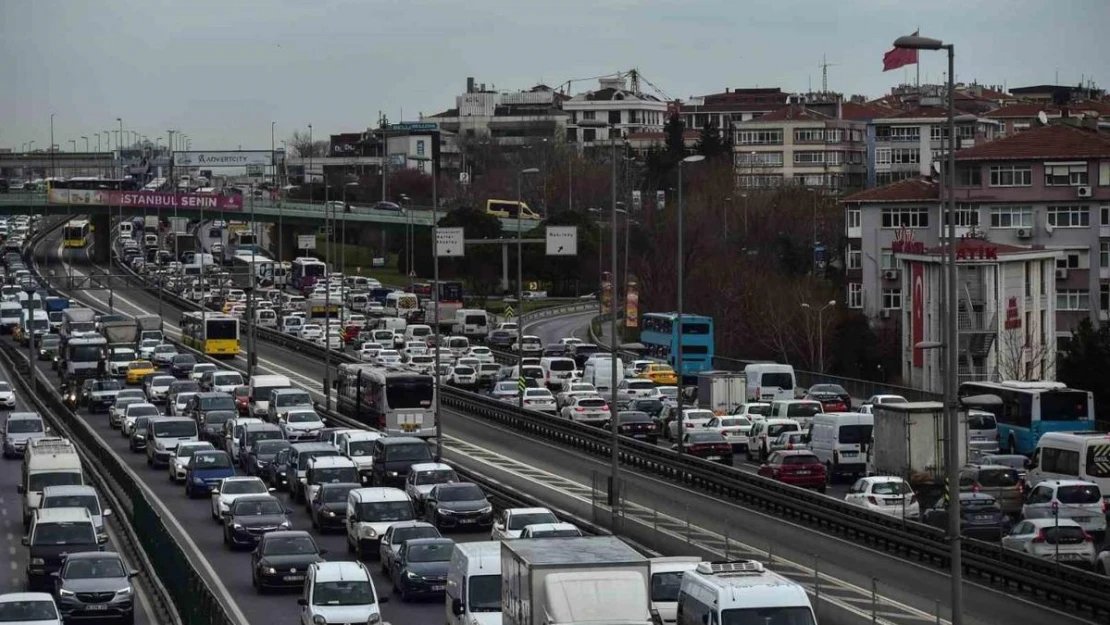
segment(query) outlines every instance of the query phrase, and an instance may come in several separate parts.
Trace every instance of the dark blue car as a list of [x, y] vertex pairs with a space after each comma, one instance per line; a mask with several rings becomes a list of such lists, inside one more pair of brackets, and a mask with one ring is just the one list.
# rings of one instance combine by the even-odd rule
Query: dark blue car
[[190, 498], [209, 495], [211, 491], [222, 478], [236, 476], [235, 468], [227, 452], [216, 450], [197, 451], [192, 457], [187, 470], [185, 480], [185, 495]]
[[393, 587], [401, 596], [403, 602], [414, 598], [423, 597], [441, 598], [445, 595], [446, 579], [455, 542], [447, 538], [418, 538], [405, 541], [398, 552], [393, 573]]

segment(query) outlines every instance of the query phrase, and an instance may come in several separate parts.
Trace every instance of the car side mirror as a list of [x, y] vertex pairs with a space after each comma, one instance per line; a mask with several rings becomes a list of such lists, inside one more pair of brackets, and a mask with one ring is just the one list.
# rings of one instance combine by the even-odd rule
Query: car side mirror
[[287, 507], [285, 509], [286, 514], [291, 514], [295, 511], [291, 508]]
[[30, 537], [28, 536], [23, 536], [21, 540], [22, 545], [27, 546], [31, 545], [30, 544]]
[[[308, 606], [308, 601], [306, 598], [302, 597], [297, 599], [297, 604], [300, 606]], [[380, 597], [379, 600], [380, 602]]]
[[328, 553], [328, 549], [324, 548], [320, 549], [319, 548], [318, 554], [322, 556], [322, 555], [326, 555]]
[[214, 487], [213, 487], [210, 492], [211, 495], [218, 495], [220, 492], [218, 488]]
[[452, 613], [456, 616], [462, 616], [464, 613], [464, 605], [460, 598], [454, 598], [451, 605]]
[[270, 487], [269, 489], [268, 487], [268, 492], [276, 492], [276, 488]]
[[51, 577], [58, 578], [60, 577], [60, 571], [54, 571], [50, 573], [50, 575]]
[[136, 570], [130, 570], [128, 573], [128, 577], [131, 578], [137, 577], [140, 573]]
[[106, 544], [108, 540], [108, 536], [98, 536], [97, 539], [97, 543], [101, 545]]
[[102, 516], [107, 517], [112, 515], [112, 510], [110, 509], [104, 509], [102, 512]]
[[232, 515], [231, 511], [227, 511], [223, 511], [220, 516], [224, 519], [230, 519]]

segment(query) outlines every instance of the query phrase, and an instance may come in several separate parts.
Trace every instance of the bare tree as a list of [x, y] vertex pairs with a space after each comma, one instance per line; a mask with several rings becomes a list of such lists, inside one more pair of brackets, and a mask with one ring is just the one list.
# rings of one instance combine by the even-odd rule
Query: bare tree
[[996, 348], [998, 376], [1003, 380], [1034, 381], [1054, 378], [1055, 354], [1045, 343], [1034, 342], [1025, 329], [1020, 327], [1008, 329], [999, 334]]
[[287, 140], [287, 144], [292, 150], [294, 156], [303, 158], [312, 157], [323, 157], [327, 155], [330, 145], [328, 140], [311, 140], [309, 134], [298, 131], [294, 131], [292, 137]]

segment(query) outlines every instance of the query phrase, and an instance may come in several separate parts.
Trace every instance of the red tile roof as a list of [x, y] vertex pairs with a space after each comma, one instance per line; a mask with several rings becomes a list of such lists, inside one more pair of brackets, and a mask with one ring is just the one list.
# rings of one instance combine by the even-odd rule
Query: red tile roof
[[926, 118], [931, 119], [938, 118], [947, 119], [947, 109], [939, 107], [927, 106], [923, 106], [899, 112], [889, 116], [887, 118], [891, 119], [910, 118], [914, 119], [919, 118]]
[[1087, 158], [1110, 158], [1110, 134], [1090, 129], [1063, 124], [1054, 123], [1047, 126], [1032, 128], [1026, 131], [957, 151], [955, 155], [956, 159], [963, 161], [986, 160], [1021, 160]]
[[918, 202], [939, 201], [939, 185], [936, 181], [922, 177], [915, 177], [902, 180], [883, 187], [873, 188], [858, 192], [845, 198], [844, 202], [852, 203], [891, 202]]
[[[985, 87], [980, 86], [978, 87], [979, 93], [978, 98], [996, 101], [1000, 101], [1013, 98], [1013, 96], [1009, 94]], [[973, 95], [975, 95], [970, 88], [964, 90]]]
[[860, 121], [864, 121], [872, 119], [888, 117], [892, 115], [895, 111], [885, 107], [868, 104], [862, 104], [850, 102], [842, 102], [841, 113], [841, 118], [845, 120]]
[[984, 117], [997, 119], [1000, 118], [1032, 118], [1036, 116], [1038, 112], [1043, 111], [1051, 115], [1059, 115], [1059, 108], [1055, 106], [1042, 103], [1016, 103], [993, 110], [984, 114]]
[[800, 105], [789, 105], [770, 113], [744, 123], [748, 123], [770, 121], [824, 121], [830, 119], [829, 117]]

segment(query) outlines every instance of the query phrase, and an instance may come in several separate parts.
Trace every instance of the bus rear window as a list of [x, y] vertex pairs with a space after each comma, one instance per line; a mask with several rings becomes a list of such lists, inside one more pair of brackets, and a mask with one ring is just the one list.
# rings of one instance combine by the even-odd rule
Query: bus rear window
[[684, 334], [689, 335], [705, 335], [710, 333], [710, 328], [709, 324], [703, 323], [683, 323]]
[[1087, 392], [1066, 391], [1058, 392], [1045, 391], [1040, 394], [1041, 416], [1041, 421], [1068, 421], [1087, 420], [1089, 416]]

